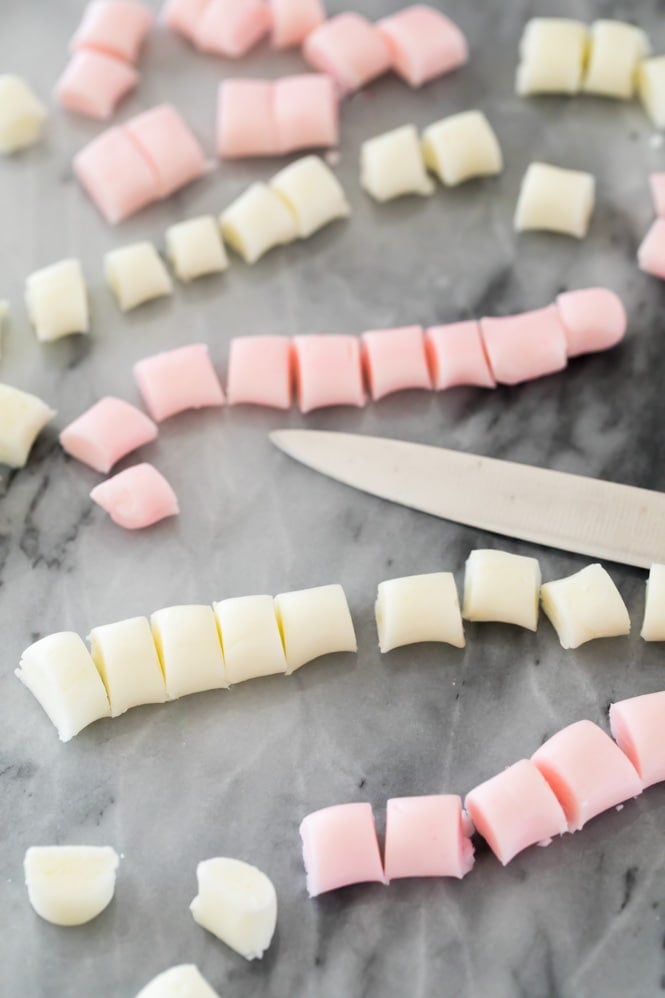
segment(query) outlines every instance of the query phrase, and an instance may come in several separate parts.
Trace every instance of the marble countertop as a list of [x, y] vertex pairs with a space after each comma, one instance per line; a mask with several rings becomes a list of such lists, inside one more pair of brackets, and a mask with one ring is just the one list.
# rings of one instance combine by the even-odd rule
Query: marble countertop
[[[419, 880], [354, 887], [311, 902], [306, 898], [298, 832], [301, 816], [328, 803], [368, 800], [382, 829], [387, 797], [447, 791], [462, 793], [535, 748], [558, 728], [583, 717], [605, 724], [609, 701], [665, 687], [664, 648], [639, 640], [645, 572], [610, 566], [633, 619], [633, 635], [563, 652], [546, 620], [535, 635], [502, 625], [468, 625], [465, 651], [425, 644], [379, 656], [372, 612], [377, 583], [384, 578], [451, 568], [461, 585], [465, 558], [478, 545], [539, 556], [545, 580], [575, 572], [586, 559], [497, 538], [383, 502], [318, 476], [272, 449], [266, 433], [282, 425], [330, 428], [400, 437], [664, 489], [664, 286], [637, 271], [634, 252], [652, 218], [647, 175], [665, 165], [665, 151], [637, 104], [588, 99], [519, 100], [512, 91], [518, 38], [525, 19], [535, 13], [632, 17], [650, 33], [657, 52], [665, 50], [665, 27], [659, 2], [482, 2], [447, 1], [445, 7], [471, 40], [470, 65], [416, 93], [389, 76], [349, 100], [343, 111], [339, 174], [353, 207], [352, 219], [270, 255], [252, 269], [235, 260], [227, 274], [177, 288], [174, 296], [121, 316], [103, 282], [102, 256], [109, 248], [147, 237], [160, 243], [168, 222], [221, 209], [251, 180], [268, 178], [277, 167], [266, 160], [225, 165], [177, 196], [110, 230], [71, 177], [71, 157], [100, 127], [52, 109], [45, 144], [0, 164], [0, 293], [13, 303], [0, 364], [0, 378], [48, 399], [60, 415], [38, 441], [27, 468], [0, 480], [1, 727], [0, 990], [5, 998], [131, 998], [151, 976], [173, 963], [193, 961], [225, 998], [379, 998], [413, 996], [617, 998], [658, 995], [665, 987], [665, 787], [660, 786], [545, 849], [530, 849], [505, 868], [481, 848], [473, 874], [461, 882]], [[630, 319], [627, 340], [611, 353], [573, 361], [566, 372], [513, 389], [402, 393], [364, 409], [284, 414], [246, 408], [185, 414], [164, 424], [157, 442], [138, 453], [164, 471], [181, 499], [182, 516], [135, 535], [118, 529], [87, 497], [98, 476], [62, 455], [57, 431], [104, 393], [139, 401], [131, 375], [133, 362], [160, 349], [204, 340], [223, 373], [230, 337], [262, 333], [339, 332], [523, 310], [549, 303], [559, 290], [596, 284], [611, 286], [625, 298]], [[38, 706], [12, 675], [24, 646], [60, 628], [78, 630], [174, 604], [326, 584], [344, 584], [357, 628], [360, 654], [323, 659], [288, 679], [275, 677], [98, 722], [64, 747]], [[502, 142], [507, 170], [497, 179], [378, 206], [364, 196], [357, 179], [361, 139], [409, 121], [422, 126], [455, 110], [484, 108]], [[220, 853], [247, 859], [267, 872], [277, 887], [280, 909], [276, 939], [263, 961], [249, 964], [195, 925], [189, 914], [197, 861]], [[236, 65], [197, 54], [174, 36], [158, 32], [141, 60], [141, 86], [122, 107], [118, 121], [168, 98], [177, 104], [212, 152], [216, 85], [223, 75], [276, 75], [303, 68], [300, 56], [261, 49]], [[81, 929], [64, 930], [40, 921], [27, 902], [21, 869], [29, 844], [111, 844], [123, 855], [115, 900], [102, 916]], [[587, 240], [513, 233], [512, 216], [523, 171], [536, 158], [595, 173], [598, 200]], [[24, 74], [41, 95], [50, 93], [83, 5], [77, 0], [3, 0], [0, 16], [0, 67]], [[38, 345], [22, 307], [23, 280], [33, 269], [69, 255], [82, 257], [91, 291], [92, 334]], [[360, 0], [357, 8], [375, 17], [400, 5]]]

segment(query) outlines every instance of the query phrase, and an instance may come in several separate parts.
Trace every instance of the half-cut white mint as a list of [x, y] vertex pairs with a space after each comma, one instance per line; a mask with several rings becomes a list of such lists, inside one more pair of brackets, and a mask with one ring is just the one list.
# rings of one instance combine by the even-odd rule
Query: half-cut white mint
[[31, 449], [38, 435], [44, 427], [57, 413], [38, 397], [6, 384], [0, 384], [0, 462], [16, 468], [22, 467], [26, 464]]
[[27, 850], [24, 861], [25, 880], [31, 905], [40, 916], [51, 923], [64, 926], [81, 925], [93, 919], [107, 907], [113, 897], [119, 857], [113, 848], [88, 846], [48, 846], [44, 847], [31, 847]]
[[219, 998], [218, 994], [203, 977], [196, 966], [192, 964], [184, 964], [172, 967], [156, 976], [137, 994], [136, 998]]
[[199, 863], [197, 868], [198, 894], [189, 906], [195, 921], [248, 960], [261, 957], [270, 944], [275, 930], [277, 915], [277, 898], [274, 886], [268, 877], [256, 867], [237, 859], [216, 857]]

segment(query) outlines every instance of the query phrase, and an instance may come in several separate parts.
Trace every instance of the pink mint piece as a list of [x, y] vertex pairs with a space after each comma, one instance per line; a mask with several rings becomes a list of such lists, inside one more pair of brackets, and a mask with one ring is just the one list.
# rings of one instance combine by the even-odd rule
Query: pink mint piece
[[271, 0], [272, 22], [272, 30], [271, 41], [273, 46], [280, 49], [301, 45], [307, 36], [315, 28], [325, 20], [326, 14], [322, 0]]
[[295, 336], [294, 341], [294, 356], [295, 376], [299, 408], [303, 414], [318, 408], [341, 405], [364, 406], [366, 402], [363, 380], [360, 346], [357, 337], [344, 335], [324, 335]]
[[145, 528], [163, 519], [180, 513], [177, 498], [166, 479], [149, 462], [130, 467], [93, 488], [90, 494], [91, 499], [107, 512], [112, 520], [121, 527], [132, 530]]
[[229, 405], [244, 403], [266, 406], [286, 410], [292, 405], [291, 342], [288, 337], [268, 335], [231, 338], [229, 350], [227, 388], [227, 400]]
[[132, 0], [93, 0], [85, 9], [81, 23], [70, 43], [70, 50], [94, 49], [131, 63], [136, 62], [142, 45], [152, 25], [154, 18], [149, 8]]
[[187, 346], [153, 355], [137, 362], [132, 370], [144, 402], [152, 418], [159, 422], [185, 410], [222, 406], [225, 401], [222, 389], [209, 356], [206, 344], [192, 344]]
[[489, 388], [497, 387], [491, 372], [483, 346], [479, 323], [475, 321], [467, 321], [427, 328], [425, 335], [425, 345], [434, 389], [441, 390], [458, 385], [472, 385]]
[[153, 108], [131, 119], [126, 126], [126, 130], [142, 154], [151, 165], [158, 178], [159, 197], [164, 198], [205, 173], [207, 168], [203, 150], [187, 124], [172, 105], [164, 104]]
[[604, 350], [613, 347], [624, 337], [627, 326], [627, 318], [625, 309], [621, 300], [614, 292], [604, 288], [591, 288], [561, 293], [555, 301], [565, 333], [568, 357], [574, 357], [582, 354]]
[[643, 272], [659, 278], [665, 281], [665, 218], [657, 218], [652, 224], [638, 250], [638, 265]]
[[159, 188], [156, 174], [124, 129], [114, 127], [104, 132], [82, 149], [74, 158], [73, 167], [75, 175], [106, 220], [112, 225], [128, 217], [159, 198]]
[[474, 862], [474, 850], [468, 834], [464, 829], [461, 798], [455, 795], [434, 795], [391, 799], [387, 801], [387, 814], [384, 869], [387, 880], [409, 877], [456, 877], [461, 879], [472, 869]]
[[158, 431], [156, 425], [141, 411], [126, 401], [113, 397], [104, 397], [65, 428], [61, 433], [59, 439], [64, 450], [73, 457], [105, 475], [116, 462], [129, 453], [156, 438]]
[[162, 9], [161, 18], [169, 29], [180, 34], [190, 42], [194, 42], [199, 21], [210, 0], [167, 0]]
[[665, 217], [665, 173], [653, 173], [649, 178], [651, 193], [655, 214], [660, 218]]
[[465, 36], [453, 21], [432, 7], [418, 4], [404, 9], [379, 21], [377, 26], [391, 51], [393, 68], [407, 83], [416, 88], [433, 79], [458, 68], [468, 61], [468, 46]]
[[139, 78], [138, 74], [132, 66], [116, 58], [94, 50], [81, 50], [74, 54], [55, 88], [55, 95], [60, 104], [66, 109], [99, 120], [106, 120], [110, 118], [120, 100], [136, 86]]
[[565, 333], [556, 307], [552, 305], [535, 311], [499, 318], [484, 318], [480, 320], [481, 333], [485, 350], [493, 376], [497, 383], [513, 385], [562, 370], [567, 366], [567, 345]]
[[275, 86], [272, 80], [240, 79], [226, 79], [220, 83], [219, 90], [217, 128], [217, 153], [222, 158], [232, 158], [279, 155], [280, 150], [273, 98]]
[[384, 875], [371, 805], [367, 803], [351, 803], [324, 808], [305, 816], [300, 826], [308, 895], [312, 897], [355, 883], [374, 882], [385, 883]]
[[269, 4], [263, 0], [210, 0], [199, 20], [196, 30], [195, 43], [202, 51], [234, 58], [242, 56], [252, 48], [269, 32], [272, 22], [272, 18]]
[[279, 152], [286, 153], [303, 149], [325, 148], [335, 146], [339, 139], [338, 112], [338, 100], [333, 81], [325, 74], [311, 73], [282, 78], [274, 82], [274, 116]]
[[665, 780], [665, 690], [624, 700], [611, 704], [609, 714], [611, 732], [619, 747], [637, 770], [644, 788]]
[[376, 26], [357, 13], [342, 13], [324, 22], [307, 36], [303, 48], [303, 54], [306, 61], [316, 69], [331, 76], [343, 95], [357, 90], [389, 70], [392, 64], [392, 55], [383, 37]]
[[414, 388], [431, 389], [432, 385], [427, 362], [423, 329], [419, 325], [392, 329], [367, 331], [362, 334], [363, 357], [372, 399], [376, 401], [393, 392]]

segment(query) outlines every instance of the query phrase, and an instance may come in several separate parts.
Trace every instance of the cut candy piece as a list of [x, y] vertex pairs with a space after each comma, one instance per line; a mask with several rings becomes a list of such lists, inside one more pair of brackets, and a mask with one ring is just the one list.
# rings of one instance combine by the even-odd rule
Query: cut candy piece
[[580, 90], [588, 40], [588, 29], [582, 22], [564, 18], [533, 18], [526, 24], [520, 45], [520, 62], [517, 69], [516, 84], [517, 93], [523, 96], [534, 94], [577, 94]]
[[394, 392], [413, 388], [432, 389], [426, 354], [423, 329], [419, 325], [399, 328], [367, 331], [362, 334], [363, 358], [372, 398], [376, 401]]
[[228, 358], [227, 401], [229, 405], [244, 403], [268, 406], [280, 409], [289, 409], [292, 403], [291, 342], [288, 337], [266, 335], [231, 339]]
[[298, 404], [301, 412], [306, 413], [318, 408], [341, 405], [365, 406], [366, 400], [363, 382], [361, 352], [358, 338], [353, 336], [323, 334], [294, 337], [294, 362]]
[[595, 563], [568, 577], [543, 584], [541, 591], [542, 608], [554, 627], [563, 648], [573, 649], [589, 641], [597, 638], [627, 635], [630, 631], [630, 621], [628, 612], [619, 592], [608, 573], [601, 565]]
[[357, 652], [357, 644], [352, 619], [342, 585], [334, 584], [310, 589], [289, 592], [275, 596], [275, 608], [284, 646], [287, 664], [287, 674], [291, 674], [305, 664], [324, 655], [340, 652]]
[[639, 268], [646, 273], [665, 281], [665, 218], [657, 218], [652, 224], [638, 249], [637, 259]]
[[163, 675], [147, 617], [136, 617], [114, 623], [93, 628], [88, 638], [91, 648], [91, 655], [106, 689], [111, 707], [111, 716], [116, 717], [133, 707], [145, 704], [166, 702], [166, 691]]
[[361, 186], [377, 201], [383, 202], [408, 194], [431, 195], [435, 188], [427, 174], [417, 131], [414, 125], [406, 125], [362, 142], [360, 157]]
[[336, 146], [339, 139], [338, 116], [338, 100], [332, 79], [324, 74], [309, 73], [277, 79], [273, 85], [273, 97], [274, 119], [277, 136], [278, 152], [283, 153], [304, 149]]
[[294, 217], [299, 237], [306, 238], [336, 219], [349, 217], [350, 208], [340, 183], [332, 172], [318, 156], [307, 156], [296, 161], [277, 173], [270, 182], [270, 189], [281, 198]]
[[563, 808], [571, 832], [579, 830], [593, 817], [642, 793], [642, 783], [633, 765], [621, 750], [603, 730], [589, 720], [582, 720], [566, 727], [547, 740], [532, 756], [532, 760], [546, 779]]
[[134, 365], [133, 372], [144, 402], [152, 418], [159, 422], [185, 410], [222, 406], [225, 401], [222, 389], [209, 356], [206, 344], [192, 344], [187, 346], [157, 354], [139, 361]]
[[627, 326], [627, 318], [625, 309], [619, 296], [605, 288], [590, 288], [566, 292], [557, 296], [556, 305], [565, 333], [568, 357], [578, 356], [585, 353], [594, 352], [611, 348], [623, 339]]
[[502, 551], [477, 549], [471, 552], [466, 564], [462, 615], [465, 620], [507, 622], [536, 632], [538, 621], [538, 601], [541, 576], [539, 564], [536, 559]]
[[132, 0], [93, 0], [85, 9], [81, 23], [70, 43], [70, 49], [74, 51], [89, 49], [101, 51], [129, 63], [136, 63], [140, 49], [152, 25], [153, 15], [149, 8]]
[[379, 583], [375, 611], [380, 651], [384, 653], [398, 647], [419, 642], [444, 642], [460, 648], [465, 646], [462, 619], [454, 576], [448, 572], [439, 572], [392, 579]]
[[146, 984], [136, 996], [136, 998], [221, 998], [208, 983], [193, 964], [182, 964], [170, 968], [159, 974]]
[[438, 877], [451, 876], [461, 879], [472, 869], [474, 862], [474, 848], [464, 828], [461, 798], [455, 795], [434, 795], [391, 799], [387, 802], [384, 868], [386, 880], [409, 877]]
[[272, 16], [272, 30], [271, 41], [273, 46], [281, 49], [301, 45], [309, 34], [325, 20], [326, 14], [322, 0], [271, 0], [270, 5]]
[[278, 155], [280, 148], [275, 112], [275, 83], [271, 80], [245, 79], [225, 79], [219, 84], [217, 127], [217, 154], [223, 158], [234, 158]]
[[512, 385], [560, 371], [567, 367], [567, 340], [557, 307], [551, 306], [513, 316], [481, 318], [480, 323], [481, 333], [485, 350], [493, 376], [497, 383]]
[[286, 672], [287, 666], [274, 607], [273, 597], [266, 595], [259, 595], [226, 599], [213, 605], [220, 633], [227, 680], [230, 685], [254, 678]]
[[210, 0], [199, 18], [195, 32], [195, 43], [202, 51], [234, 58], [242, 56], [252, 48], [269, 32], [272, 21], [270, 7], [264, 0]]
[[641, 636], [646, 641], [665, 641], [665, 565], [659, 564], [653, 564], [650, 569], [649, 575], [646, 585], [646, 591], [644, 615]]
[[173, 490], [165, 478], [151, 464], [143, 463], [126, 469], [93, 488], [90, 494], [91, 499], [107, 512], [113, 521], [126, 529], [143, 529], [163, 519], [179, 513], [178, 500]]
[[102, 121], [110, 118], [120, 100], [136, 86], [139, 76], [134, 68], [121, 60], [94, 50], [82, 50], [74, 54], [55, 87], [55, 95], [61, 105], [68, 110]]
[[521, 851], [535, 844], [548, 844], [553, 836], [565, 833], [568, 829], [566, 816], [555, 794], [533, 761], [523, 759], [476, 787], [466, 796], [465, 806], [477, 831], [485, 838], [495, 855], [504, 866]]
[[380, 21], [377, 26], [391, 51], [392, 67], [410, 86], [417, 88], [432, 79], [456, 69], [468, 61], [468, 48], [465, 36], [455, 23], [435, 8], [418, 3]]
[[655, 214], [660, 218], [665, 216], [665, 173], [655, 173], [650, 175], [649, 181]]
[[89, 332], [89, 318], [86, 286], [80, 261], [76, 259], [66, 259], [33, 273], [26, 279], [26, 304], [29, 316], [39, 340], [43, 342], [55, 340], [70, 334]]
[[45, 402], [33, 395], [6, 384], [0, 383], [0, 462], [14, 468], [24, 467], [35, 440], [40, 432], [56, 414]]
[[619, 747], [636, 769], [645, 788], [654, 784], [665, 780], [665, 690], [613, 703], [610, 707], [609, 714], [611, 732]]
[[343, 94], [357, 90], [389, 70], [392, 64], [391, 52], [378, 28], [358, 13], [342, 13], [324, 22], [308, 35], [303, 46], [303, 54], [306, 61], [316, 69], [331, 76]]
[[106, 908], [113, 898], [119, 857], [112, 847], [78, 846], [45, 846], [28, 848], [24, 860], [24, 874], [30, 902], [35, 911], [47, 921], [60, 926], [75, 926], [87, 923], [97, 916]]
[[104, 267], [106, 279], [113, 292], [122, 311], [127, 311], [155, 298], [173, 294], [173, 286], [167, 270], [152, 242], [141, 242], [109, 251], [104, 258]]
[[158, 181], [158, 197], [164, 198], [204, 174], [207, 168], [204, 153], [198, 141], [182, 117], [172, 105], [163, 104], [146, 111], [130, 120], [125, 127], [127, 132], [156, 174]]
[[0, 76], [0, 154], [11, 154], [34, 144], [39, 141], [47, 114], [46, 108], [34, 95], [26, 83], [18, 76], [6, 74]]
[[355, 883], [373, 882], [386, 883], [379, 850], [373, 813], [370, 803], [349, 803], [325, 808], [308, 814], [301, 822], [300, 833], [302, 841], [307, 890], [310, 898]]
[[251, 265], [272, 248], [293, 241], [298, 235], [296, 222], [292, 213], [278, 196], [265, 183], [254, 183], [225, 210], [220, 217], [222, 234], [226, 242]]
[[277, 898], [274, 886], [268, 877], [256, 867], [237, 859], [218, 857], [199, 863], [197, 868], [198, 894], [189, 906], [195, 921], [248, 960], [261, 958], [270, 945], [275, 930], [277, 917]]
[[115, 224], [130, 216], [160, 197], [157, 175], [124, 128], [114, 127], [104, 132], [83, 148], [73, 159], [73, 172], [108, 223]]
[[152, 614], [150, 619], [152, 631], [166, 683], [167, 696], [169, 700], [203, 691], [228, 687], [221, 647], [215, 616], [211, 607], [202, 605], [181, 605], [161, 609]]
[[428, 328], [425, 332], [425, 346], [434, 389], [441, 390], [457, 385], [475, 385], [488, 388], [496, 388], [496, 383], [490, 370], [481, 335], [480, 324], [475, 321], [467, 321]]
[[[665, 128], [665, 56], [659, 56], [654, 58], [644, 60], [639, 66], [637, 76], [637, 87], [640, 100], [652, 123], [656, 128], [661, 129]], [[662, 214], [657, 208], [657, 214]]]
[[638, 64], [650, 51], [649, 41], [645, 33], [632, 25], [617, 21], [607, 20], [598, 20], [591, 25], [589, 52], [582, 89], [587, 93], [620, 99], [630, 99], [634, 94]]
[[479, 111], [472, 110], [449, 116], [427, 127], [423, 132], [422, 149], [425, 164], [445, 185], [454, 186], [476, 177], [496, 175], [503, 169], [502, 153], [495, 133], [485, 115]]
[[191, 42], [195, 42], [197, 28], [201, 17], [210, 0], [166, 0], [161, 15], [163, 22], [173, 31], [177, 32]]
[[580, 239], [586, 236], [594, 204], [595, 180], [592, 175], [584, 172], [560, 168], [543, 163], [535, 162], [529, 165], [522, 182], [514, 222], [517, 231], [541, 230], [570, 235]]
[[63, 430], [59, 439], [64, 450], [73, 457], [105, 475], [116, 462], [134, 450], [155, 439], [158, 431], [156, 425], [141, 411], [126, 401], [110, 396], [101, 399]]
[[213, 216], [203, 216], [183, 221], [168, 228], [165, 234], [168, 255], [177, 276], [181, 281], [186, 282], [208, 274], [223, 272], [228, 266], [228, 261], [221, 238], [217, 222]]
[[110, 716], [111, 712], [105, 688], [88, 650], [79, 635], [72, 632], [59, 632], [43, 638], [32, 644], [23, 652], [16, 675], [38, 701], [56, 728], [61, 741], [67, 742], [89, 724], [100, 718]]

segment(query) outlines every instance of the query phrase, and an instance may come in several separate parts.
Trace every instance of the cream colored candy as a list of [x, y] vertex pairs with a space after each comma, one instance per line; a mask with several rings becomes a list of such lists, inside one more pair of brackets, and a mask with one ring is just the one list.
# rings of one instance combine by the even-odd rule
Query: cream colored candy
[[25, 854], [24, 863], [25, 880], [31, 905], [43, 919], [59, 926], [76, 926], [89, 922], [103, 911], [113, 898], [119, 857], [112, 847], [78, 846], [47, 846], [43, 847], [30, 847]]
[[588, 39], [588, 29], [582, 22], [564, 18], [533, 18], [526, 24], [520, 46], [520, 62], [517, 69], [516, 82], [517, 93], [523, 96], [534, 94], [576, 94], [580, 91]]
[[237, 859], [218, 857], [199, 863], [197, 867], [198, 893], [190, 905], [194, 920], [248, 960], [260, 958], [269, 946], [275, 931], [277, 916], [277, 898], [274, 886], [268, 877], [256, 867]]
[[494, 175], [500, 173], [503, 167], [502, 153], [496, 135], [485, 115], [480, 111], [473, 110], [449, 116], [427, 127], [423, 133], [422, 148], [425, 164], [445, 185], [454, 186], [474, 177]]
[[192, 964], [182, 964], [170, 968], [159, 974], [141, 989], [135, 998], [219, 998], [218, 994], [203, 977], [196, 966]]
[[590, 174], [580, 171], [565, 169], [538, 162], [529, 165], [522, 182], [514, 222], [517, 231], [542, 230], [566, 234], [580, 238], [586, 235], [594, 205], [595, 191], [595, 178]]
[[31, 449], [37, 436], [44, 427], [56, 414], [45, 402], [33, 395], [6, 384], [0, 383], [0, 462], [16, 468], [25, 466]]
[[227, 679], [229, 684], [278, 673], [286, 673], [287, 666], [275, 612], [273, 598], [267, 594], [227, 599], [213, 604], [220, 632]]
[[619, 99], [629, 99], [634, 96], [638, 64], [650, 51], [650, 44], [647, 36], [642, 30], [626, 23], [610, 20], [598, 20], [591, 25], [589, 53], [582, 89], [587, 93]]
[[408, 194], [432, 195], [434, 186], [426, 171], [417, 131], [414, 125], [406, 125], [362, 142], [360, 155], [361, 185], [376, 201], [383, 202]]
[[298, 235], [298, 228], [292, 213], [279, 196], [264, 183], [254, 183], [225, 210], [220, 217], [221, 228], [224, 239], [247, 263], [253, 264], [271, 248], [293, 241]]
[[47, 114], [46, 108], [34, 95], [22, 79], [13, 75], [0, 75], [0, 154], [10, 154], [34, 144], [40, 139], [42, 130]]
[[494, 621], [514, 624], [533, 631], [537, 630], [538, 618], [538, 601], [541, 576], [539, 564], [536, 559], [502, 551], [478, 549], [471, 552], [466, 565], [462, 616], [469, 621]]
[[148, 620], [144, 617], [136, 617], [118, 622], [93, 628], [89, 636], [92, 658], [105, 686], [111, 706], [111, 716], [116, 717], [132, 707], [144, 704], [165, 702], [167, 698], [164, 679]]
[[85, 333], [89, 331], [89, 317], [86, 286], [80, 261], [76, 259], [65, 259], [33, 273], [27, 278], [25, 295], [28, 314], [40, 341], [51, 341], [73, 333]]
[[641, 633], [642, 638], [647, 641], [665, 641], [665, 564], [653, 564], [650, 569], [649, 575], [646, 585], [646, 591], [644, 615]]
[[298, 235], [302, 238], [306, 238], [335, 219], [344, 218], [350, 216], [350, 208], [341, 185], [333, 173], [318, 156], [310, 155], [297, 160], [276, 174], [270, 182], [270, 189], [281, 198], [295, 219]]
[[141, 242], [116, 249], [107, 253], [104, 258], [105, 277], [115, 296], [122, 311], [128, 311], [149, 300], [173, 293], [173, 286], [165, 266], [151, 242]]
[[640, 100], [652, 123], [656, 128], [661, 129], [665, 128], [665, 56], [659, 56], [642, 61], [639, 65], [637, 75], [637, 88]]
[[152, 631], [166, 683], [167, 699], [172, 700], [187, 695], [211, 689], [226, 688], [228, 684], [225, 673], [222, 651], [215, 618], [212, 608], [204, 605], [180, 605], [161, 609], [152, 614], [150, 619]]
[[595, 563], [568, 577], [546, 583], [541, 588], [542, 609], [554, 627], [563, 648], [573, 649], [588, 641], [598, 638], [625, 635], [630, 632], [630, 621], [628, 612], [619, 592], [608, 573], [600, 564]]
[[459, 647], [464, 647], [465, 641], [458, 597], [453, 573], [440, 572], [393, 579], [379, 583], [375, 611], [380, 651], [384, 653], [401, 646], [424, 641], [444, 642]]
[[342, 585], [334, 584], [325, 586], [281, 594], [275, 597], [275, 609], [284, 644], [288, 675], [312, 660], [324, 655], [336, 652], [357, 652], [357, 644], [352, 619]]
[[213, 216], [201, 216], [178, 223], [167, 229], [165, 235], [168, 255], [177, 276], [180, 280], [186, 282], [204, 275], [223, 271], [228, 267], [228, 261], [220, 235], [219, 227]]

